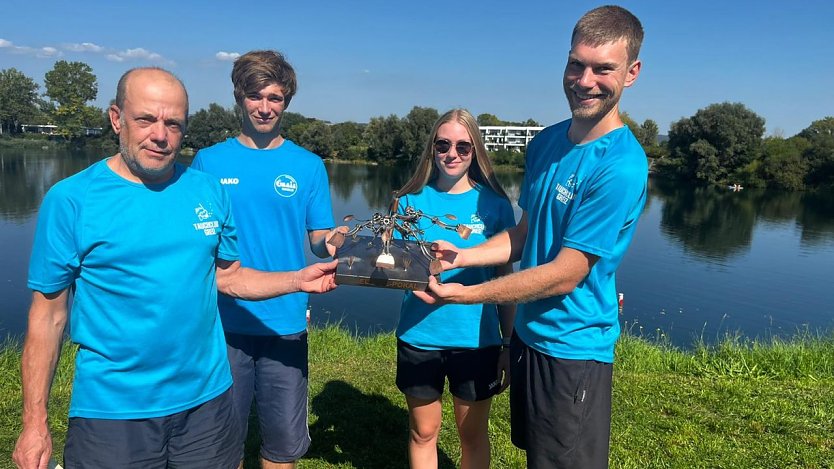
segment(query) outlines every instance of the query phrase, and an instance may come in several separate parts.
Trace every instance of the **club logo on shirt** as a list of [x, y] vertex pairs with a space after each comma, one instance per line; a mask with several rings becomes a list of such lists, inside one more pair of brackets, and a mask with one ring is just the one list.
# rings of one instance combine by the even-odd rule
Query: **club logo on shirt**
[[471, 229], [473, 233], [479, 235], [483, 233], [485, 226], [482, 220], [479, 215], [480, 214], [475, 213], [470, 216], [470, 223], [465, 223], [464, 225]]
[[566, 205], [567, 203], [575, 197], [574, 191], [581, 182], [575, 174], [571, 174], [567, 180], [564, 185], [557, 183], [556, 187], [557, 193], [556, 199]]
[[291, 176], [287, 174], [282, 174], [275, 179], [274, 184], [274, 188], [277, 193], [281, 196], [287, 198], [291, 197], [295, 195], [298, 189], [298, 185], [295, 179]]
[[211, 221], [206, 221], [213, 216], [212, 212], [201, 204], [199, 204], [194, 210], [196, 216], [199, 221], [198, 223], [193, 223], [195, 230], [203, 231], [206, 236], [216, 235], [216, 231], [219, 226], [219, 222], [215, 220]]

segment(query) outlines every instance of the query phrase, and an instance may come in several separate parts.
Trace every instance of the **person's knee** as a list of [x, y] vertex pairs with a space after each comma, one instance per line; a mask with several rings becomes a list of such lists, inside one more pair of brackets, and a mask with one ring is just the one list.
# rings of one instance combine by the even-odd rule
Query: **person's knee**
[[412, 441], [419, 445], [424, 445], [436, 442], [440, 428], [440, 422], [422, 422], [413, 420], [411, 423], [410, 432], [410, 437]]
[[484, 447], [489, 447], [489, 442], [488, 431], [486, 427], [482, 428], [476, 428], [464, 427], [458, 429], [460, 439], [460, 443], [462, 447], [474, 450], [480, 449]]

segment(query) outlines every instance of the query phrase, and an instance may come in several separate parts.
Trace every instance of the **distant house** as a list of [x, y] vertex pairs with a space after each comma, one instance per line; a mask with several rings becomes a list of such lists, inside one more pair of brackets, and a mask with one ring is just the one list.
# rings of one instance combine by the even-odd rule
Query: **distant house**
[[502, 150], [523, 151], [529, 143], [544, 127], [508, 126], [480, 126], [479, 128], [487, 150], [492, 151]]
[[[50, 124], [21, 124], [21, 133], [30, 133], [50, 135], [57, 135], [57, 126]], [[103, 131], [102, 127], [86, 127], [82, 128], [84, 136], [97, 136], [102, 135]]]

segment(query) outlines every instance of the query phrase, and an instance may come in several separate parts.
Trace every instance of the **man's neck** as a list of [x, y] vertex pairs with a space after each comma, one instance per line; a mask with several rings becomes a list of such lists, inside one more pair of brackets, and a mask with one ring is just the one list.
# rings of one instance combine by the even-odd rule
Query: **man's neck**
[[134, 172], [125, 161], [121, 153], [117, 153], [106, 160], [107, 166], [117, 175], [128, 181], [148, 185], [153, 185], [165, 183], [173, 177], [174, 171], [174, 164], [167, 170], [163, 173], [155, 176], [150, 176]]
[[572, 119], [568, 133], [568, 138], [575, 144], [583, 144], [597, 139], [612, 131], [621, 127], [624, 125], [619, 116], [618, 106], [615, 106], [607, 115], [599, 119], [586, 120], [584, 119]]
[[277, 130], [275, 133], [263, 134], [255, 132], [242, 132], [237, 138], [240, 143], [246, 147], [258, 149], [272, 149], [277, 148], [283, 144], [284, 139]]

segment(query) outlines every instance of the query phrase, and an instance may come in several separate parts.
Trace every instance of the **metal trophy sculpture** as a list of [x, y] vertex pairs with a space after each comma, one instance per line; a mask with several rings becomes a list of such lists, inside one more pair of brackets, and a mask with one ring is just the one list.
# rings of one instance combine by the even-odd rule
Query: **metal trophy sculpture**
[[[429, 215], [410, 206], [406, 207], [404, 214], [397, 213], [398, 198], [395, 198], [387, 215], [376, 213], [368, 220], [360, 220], [351, 215], [345, 216], [343, 220], [347, 223], [355, 220], [360, 222], [346, 233], [337, 232], [328, 243], [337, 248], [336, 256], [338, 260], [335, 279], [337, 284], [361, 285], [414, 290], [423, 290], [427, 288], [429, 276], [439, 274], [442, 270], [441, 264], [432, 254], [430, 249], [431, 243], [424, 240], [424, 231], [417, 226], [420, 219], [428, 219], [433, 224], [448, 230], [456, 231], [462, 239], [468, 239], [472, 229], [464, 225], [446, 223], [441, 218], [455, 222], [456, 216], [449, 214], [438, 216]], [[369, 231], [373, 236], [362, 236], [357, 233], [363, 230]], [[402, 239], [394, 239], [394, 232], [399, 233]]]

